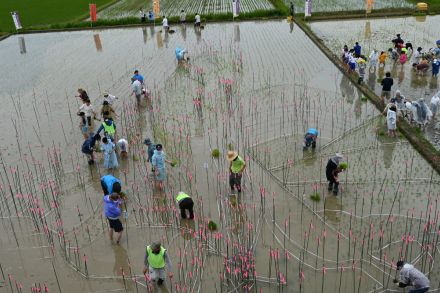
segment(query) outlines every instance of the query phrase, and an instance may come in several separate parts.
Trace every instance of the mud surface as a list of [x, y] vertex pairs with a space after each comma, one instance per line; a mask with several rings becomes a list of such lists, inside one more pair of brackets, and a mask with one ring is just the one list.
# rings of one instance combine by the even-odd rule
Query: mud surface
[[[99, 292], [121, 291], [192, 292], [322, 292], [329, 289], [341, 292], [368, 292], [394, 290], [392, 265], [400, 258], [405, 258], [429, 275], [433, 289], [438, 285], [438, 176], [404, 138], [390, 139], [384, 135], [385, 122], [370, 103], [362, 101], [361, 95], [298, 28], [281, 21], [209, 25], [199, 32], [192, 27], [173, 27], [175, 34], [165, 34], [155, 27], [14, 36], [0, 42], [0, 57], [3, 63], [0, 84], [2, 102], [0, 127], [7, 130], [0, 138], [2, 166], [0, 172], [2, 180], [0, 214], [4, 232], [0, 237], [0, 263], [6, 292], [17, 292], [15, 282], [25, 291], [46, 284], [50, 292]], [[83, 140], [78, 126], [76, 90], [86, 88], [97, 110], [106, 90], [119, 97], [116, 103], [118, 136], [127, 138], [130, 144], [129, 156], [113, 174], [122, 179], [124, 191], [128, 194], [128, 218], [122, 220], [125, 228], [121, 245], [110, 244], [107, 234], [107, 221], [102, 215], [102, 192], [98, 178], [107, 173], [100, 160], [91, 168], [79, 150]], [[174, 277], [162, 288], [147, 286], [142, 271], [145, 246], [159, 238], [172, 258]], [[177, 161], [177, 167], [166, 166], [168, 178], [164, 191], [155, 188], [142, 140], [147, 136], [162, 144], [169, 159]], [[228, 183], [228, 163], [225, 158], [228, 149], [236, 149], [247, 162], [242, 195], [231, 195]], [[325, 168], [328, 158], [336, 151], [343, 153], [349, 168], [340, 175], [340, 194], [336, 196], [326, 190]], [[180, 189], [191, 194], [195, 202], [196, 221], [181, 220], [174, 198]], [[130, 76], [138, 68], [144, 77], [152, 98], [138, 102], [130, 95]], [[302, 151], [303, 134], [310, 127], [316, 127], [320, 132], [316, 150]], [[176, 46], [188, 48], [190, 65], [177, 65], [174, 51]], [[209, 219], [217, 223], [219, 229], [213, 233], [206, 229]], [[212, 149], [220, 149], [220, 158], [211, 158]], [[318, 192], [321, 200], [314, 202], [309, 196]]]

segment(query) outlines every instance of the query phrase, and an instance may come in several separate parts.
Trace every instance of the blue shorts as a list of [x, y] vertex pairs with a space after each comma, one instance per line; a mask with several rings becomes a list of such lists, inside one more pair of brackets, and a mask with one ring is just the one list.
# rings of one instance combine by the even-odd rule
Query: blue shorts
[[81, 129], [83, 134], [88, 134], [89, 128], [87, 125], [83, 125]]
[[356, 63], [349, 63], [350, 68], [351, 70], [355, 70], [356, 66]]

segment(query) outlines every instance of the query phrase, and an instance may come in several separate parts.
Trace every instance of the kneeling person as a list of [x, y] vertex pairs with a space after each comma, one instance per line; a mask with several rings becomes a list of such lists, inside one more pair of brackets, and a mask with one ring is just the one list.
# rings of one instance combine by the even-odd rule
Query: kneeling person
[[189, 214], [189, 219], [194, 219], [194, 215], [193, 211], [194, 203], [191, 197], [187, 194], [183, 192], [179, 192], [176, 198], [177, 203], [179, 204], [179, 208], [181, 212], [181, 216], [184, 220], [185, 219], [187, 218], [186, 214], [186, 210], [188, 210]]

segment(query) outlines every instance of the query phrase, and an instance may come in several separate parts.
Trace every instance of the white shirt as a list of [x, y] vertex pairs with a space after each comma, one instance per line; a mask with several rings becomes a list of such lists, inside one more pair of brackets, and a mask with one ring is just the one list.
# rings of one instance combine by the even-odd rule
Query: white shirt
[[197, 14], [195, 17], [195, 21], [196, 23], [200, 23], [201, 22], [200, 17], [201, 16]]
[[94, 112], [93, 106], [90, 104], [88, 105], [85, 103], [81, 105], [79, 109], [79, 112], [84, 112], [86, 117], [92, 117]]
[[185, 12], [181, 12], [180, 17], [180, 21], [185, 21], [186, 19], [186, 13]]
[[108, 95], [107, 97], [104, 97], [104, 101], [106, 101], [111, 105], [113, 105], [114, 102], [117, 97], [113, 95], [109, 94]]
[[162, 22], [163, 23], [163, 27], [168, 27], [168, 19], [166, 18], [164, 18]]
[[133, 92], [137, 95], [141, 95], [142, 93], [142, 85], [139, 80], [136, 80], [131, 84]]
[[440, 101], [440, 97], [436, 95], [432, 97], [430, 103], [434, 105], [438, 105]]
[[126, 140], [122, 138], [123, 139], [120, 139], [117, 143], [119, 147], [122, 150], [120, 151], [125, 151], [125, 153], [128, 149], [128, 144], [127, 140]]

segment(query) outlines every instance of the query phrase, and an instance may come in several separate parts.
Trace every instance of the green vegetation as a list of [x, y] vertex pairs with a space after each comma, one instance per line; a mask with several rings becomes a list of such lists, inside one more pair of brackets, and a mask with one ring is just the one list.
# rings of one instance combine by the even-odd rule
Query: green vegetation
[[345, 170], [348, 168], [348, 164], [344, 162], [342, 163], [340, 163], [339, 166], [340, 169]]
[[229, 143], [227, 146], [227, 147], [229, 151], [233, 151], [234, 149], [234, 147], [232, 143]]
[[208, 228], [210, 231], [214, 231], [217, 230], [217, 225], [214, 221], [210, 220], [208, 224]]
[[213, 149], [215, 150], [212, 150], [211, 154], [213, 158], [219, 158], [220, 154], [220, 151], [217, 149]]
[[[89, 16], [89, 0], [37, 0], [0, 0], [0, 31], [6, 32], [15, 30], [12, 18], [10, 14], [11, 11], [18, 11], [19, 13], [21, 22], [23, 27], [27, 28], [38, 25], [48, 25], [58, 23], [64, 23], [70, 21], [78, 21]], [[94, 0], [93, 2], [97, 4], [97, 9], [100, 10], [117, 1], [118, 0]]]
[[178, 161], [174, 159], [174, 161], [173, 159], [170, 165], [173, 167], [177, 166], [178, 165]]
[[310, 199], [313, 201], [318, 202], [320, 201], [320, 193], [316, 192], [310, 195]]

